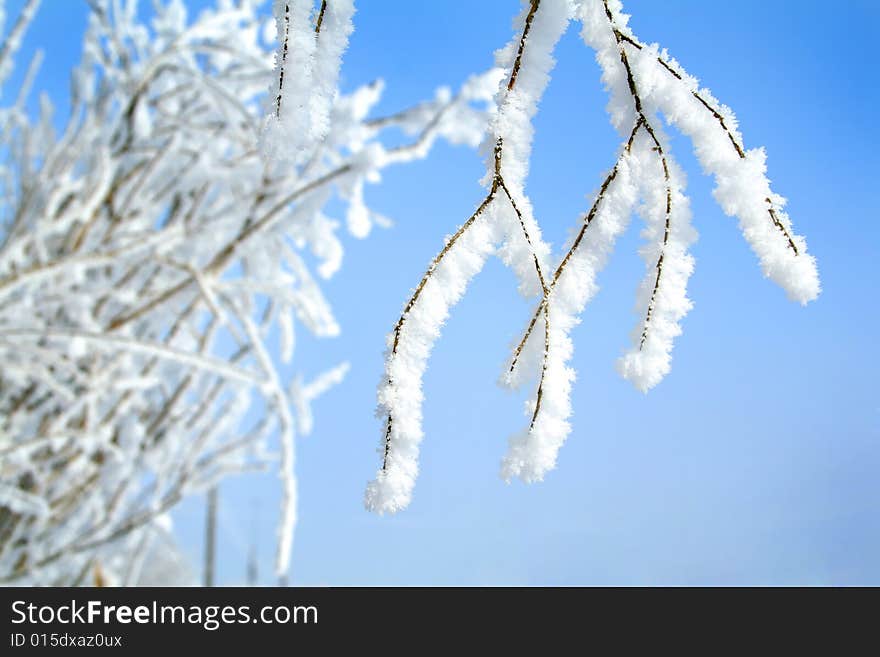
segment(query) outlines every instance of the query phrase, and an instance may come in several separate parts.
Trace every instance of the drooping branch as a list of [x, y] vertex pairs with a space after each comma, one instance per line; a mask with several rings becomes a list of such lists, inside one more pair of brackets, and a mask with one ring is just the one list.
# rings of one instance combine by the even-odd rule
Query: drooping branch
[[[417, 472], [418, 445], [421, 440], [421, 376], [443, 320], [464, 292], [471, 278], [481, 270], [486, 258], [495, 253], [515, 267], [522, 295], [546, 294], [550, 286], [545, 261], [549, 248], [542, 238], [524, 190], [526, 170], [524, 165], [531, 147], [530, 117], [535, 113], [553, 65], [552, 52], [570, 17], [568, 0], [533, 0], [524, 7], [518, 32], [497, 61], [508, 73], [498, 81], [496, 100], [498, 110], [490, 128], [492, 151], [487, 166], [486, 193], [476, 215], [448, 240], [439, 257], [433, 261], [388, 338], [385, 375], [379, 389], [380, 417], [384, 420], [380, 451], [383, 459], [375, 480], [368, 485], [365, 500], [369, 509], [394, 512], [407, 505]], [[551, 349], [550, 312], [545, 313], [545, 344]], [[545, 405], [544, 390], [536, 392], [536, 407]]]
[[[727, 124], [723, 116], [718, 109], [711, 104], [698, 89], [691, 89], [690, 93], [714, 118], [728, 137], [730, 142], [741, 159], [745, 159], [746, 155], [743, 146], [739, 143]], [[773, 206], [773, 201], [769, 197], [765, 200], [768, 206], [767, 210], [770, 219], [773, 224], [784, 236], [789, 247], [795, 255], [799, 255], [799, 251], [789, 231], [779, 219]], [[625, 43], [639, 50], [643, 49], [644, 45], [635, 38], [624, 33], [614, 25], [613, 30], [618, 43]], [[679, 81], [684, 81], [683, 76], [663, 56], [656, 56], [656, 62]], [[608, 11], [609, 19], [613, 21], [610, 11]]]
[[649, 122], [644, 120], [643, 124], [655, 145], [654, 150], [658, 155], [662, 167], [664, 179], [666, 204], [665, 209], [664, 231], [659, 254], [656, 265], [656, 275], [644, 322], [644, 327], [640, 339], [639, 350], [643, 347], [647, 337], [663, 270], [663, 263], [666, 250], [669, 241], [672, 206], [672, 193], [668, 163], [661, 144]]
[[[495, 199], [499, 191], [503, 191], [516, 214], [525, 239], [531, 249], [536, 274], [543, 290], [546, 294], [547, 286], [540, 263], [532, 245], [532, 241], [521, 214], [504, 180], [501, 170], [503, 147], [503, 140], [499, 137], [494, 150], [494, 171], [490, 189], [475, 211], [453, 235], [434, 258], [407, 303], [393, 330], [393, 339], [391, 349], [392, 356], [397, 353], [401, 331], [409, 314], [418, 301], [426, 284], [442, 261], [455, 247], [459, 240]], [[382, 471], [387, 471], [388, 459], [391, 448], [391, 435], [393, 423], [393, 415], [389, 413], [387, 417], [383, 453]], [[536, 0], [532, 7], [536, 7], [540, 0]], [[389, 378], [389, 385], [394, 383]]]
[[549, 302], [549, 297], [573, 256], [579, 248], [588, 228], [592, 223], [605, 197], [607, 190], [616, 177], [623, 157], [629, 154], [636, 137], [643, 124], [640, 116], [623, 147], [622, 151], [611, 171], [604, 180], [590, 209], [584, 217], [579, 231], [560, 263], [555, 270], [548, 291], [541, 300], [532, 317], [522, 338], [515, 348], [509, 369], [509, 373], [513, 373], [516, 368], [520, 356], [540, 316]]
[[[397, 354], [401, 332], [409, 314], [417, 303], [427, 283], [447, 255], [453, 250], [460, 239], [471, 227], [495, 199], [500, 189], [508, 200], [517, 218], [521, 231], [530, 251], [535, 271], [543, 293], [547, 292], [547, 283], [530, 234], [522, 214], [503, 176], [502, 168], [504, 141], [503, 136], [498, 134], [493, 151], [493, 168], [490, 189], [478, 206], [476, 210], [452, 236], [432, 261], [407, 303], [392, 332], [393, 336], [390, 353], [392, 358]], [[525, 20], [523, 29], [519, 39], [516, 56], [505, 90], [509, 94], [514, 91], [518, 74], [522, 65], [523, 56], [535, 15], [539, 8], [542, 0], [531, 0], [530, 8]], [[389, 412], [386, 419], [383, 446], [382, 472], [387, 472], [392, 442], [392, 431], [395, 417]], [[394, 385], [393, 379], [388, 377], [388, 385]]]
[[[668, 164], [663, 149], [649, 120], [643, 111], [642, 100], [630, 65], [625, 51], [622, 46], [623, 35], [615, 26], [607, 0], [603, 0], [606, 14], [619, 48], [619, 56], [625, 71], [628, 87], [632, 98], [637, 119], [620, 157], [630, 152], [632, 144], [640, 129], [644, 128], [652, 140], [663, 169], [666, 188], [666, 218], [664, 234], [656, 266], [656, 277], [647, 310], [640, 342], [640, 346], [645, 343], [662, 274], [664, 255], [670, 232], [670, 223], [672, 208], [672, 194], [670, 185]], [[603, 183], [593, 205], [583, 221], [580, 231], [554, 273], [550, 288], [545, 290], [544, 296], [532, 317], [522, 338], [515, 348], [508, 373], [512, 374], [515, 370], [521, 354], [537, 322], [538, 317], [543, 314], [546, 320], [550, 293], [579, 245], [597, 210], [607, 188], [616, 177], [620, 159], [619, 159]], [[538, 391], [540, 401], [549, 354], [549, 343], [545, 340]], [[537, 402], [530, 426], [534, 426], [540, 410], [540, 403]]]
[[[533, 0], [523, 8], [521, 34], [499, 55], [510, 72], [500, 97], [490, 192], [476, 213], [431, 265], [390, 336], [385, 379], [379, 390], [380, 417], [385, 419], [382, 468], [367, 488], [366, 503], [371, 510], [395, 512], [408, 504], [418, 468], [418, 451], [421, 438], [421, 381], [430, 350], [446, 316], [488, 254], [487, 244], [465, 243], [470, 232], [483, 230], [476, 239], [500, 241], [502, 236], [489, 230], [502, 228], [523, 235], [522, 244], [507, 242], [496, 252], [513, 267], [527, 295], [533, 293], [531, 270], [537, 273], [541, 296], [502, 380], [513, 387], [519, 385], [541, 358], [528, 429], [512, 437], [502, 468], [502, 477], [538, 481], [555, 465], [557, 452], [569, 433], [570, 389], [575, 373], [568, 365], [571, 355], [569, 333], [596, 287], [595, 278], [641, 197], [649, 245], [643, 252], [648, 272], [638, 292], [640, 318], [632, 349], [617, 362], [622, 375], [645, 392], [668, 372], [673, 340], [680, 332], [680, 321], [692, 306], [685, 288], [694, 266], [688, 247], [697, 235], [690, 226], [689, 202], [683, 192], [684, 176], [667, 147], [656, 117], [660, 112], [694, 140], [698, 158], [717, 179], [716, 197], [727, 214], [739, 216], [744, 234], [761, 259], [765, 272], [802, 303], [818, 295], [818, 280], [812, 256], [791, 260], [805, 251], [802, 240], [790, 231], [782, 200], [770, 191], [760, 150], [745, 151], [738, 138], [732, 114], [716, 107], [710, 92], [699, 88], [663, 54], [655, 57], [663, 71], [642, 86], [644, 66], [653, 66], [654, 52], [625, 30], [626, 20], [617, 2], [590, 0], [541, 4]], [[552, 275], [544, 275], [546, 247], [522, 189], [529, 157], [532, 127], [529, 123], [552, 64], [553, 45], [564, 30], [572, 10], [582, 19], [584, 42], [596, 49], [604, 80], [614, 98], [610, 108], [615, 127], [632, 126], [616, 162], [604, 180], [577, 233]], [[510, 227], [494, 216], [480, 223], [500, 189], [510, 203], [518, 222]], [[543, 352], [529, 343], [541, 318], [544, 326]], [[464, 255], [454, 260], [463, 271], [439, 270], [460, 247]], [[516, 185], [501, 176], [501, 154], [509, 155], [504, 162]], [[767, 216], [753, 200], [757, 189], [767, 204]], [[786, 245], [766, 232], [775, 228], [784, 234]], [[406, 341], [404, 334], [412, 321], [413, 337]], [[427, 307], [415, 316], [416, 300]], [[424, 294], [435, 277], [439, 286]], [[513, 97], [525, 86], [530, 92]]]
[[[494, 199], [497, 188], [493, 187], [474, 212], [447, 242], [443, 248], [432, 261], [416, 288], [413, 294], [407, 302], [402, 313], [393, 330], [393, 341], [391, 349], [392, 355], [397, 353], [400, 337], [400, 332], [409, 313], [418, 301], [426, 285], [433, 273], [443, 260], [451, 251], [459, 240], [471, 226], [482, 214]], [[385, 443], [383, 455], [382, 471], [387, 470], [388, 462], [391, 446], [391, 434], [393, 423], [393, 416], [389, 414], [386, 421]], [[393, 383], [389, 378], [389, 384]]]

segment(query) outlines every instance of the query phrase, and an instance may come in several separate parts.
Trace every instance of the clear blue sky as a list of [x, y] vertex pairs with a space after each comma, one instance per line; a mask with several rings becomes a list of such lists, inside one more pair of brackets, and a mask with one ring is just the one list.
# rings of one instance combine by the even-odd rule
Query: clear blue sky
[[[600, 280], [602, 288], [575, 331], [574, 428], [555, 469], [541, 485], [504, 484], [497, 475], [508, 436], [525, 422], [521, 400], [494, 385], [500, 368], [532, 307], [516, 295], [513, 276], [493, 261], [458, 306], [435, 350], [425, 381], [425, 434], [420, 477], [411, 508], [394, 517], [375, 517], [362, 509], [362, 491], [378, 464], [379, 423], [372, 416], [385, 336], [431, 257], [481, 198], [482, 159], [472, 151], [440, 145], [428, 161], [387, 172], [382, 185], [368, 189], [368, 201], [397, 224], [362, 243], [348, 238], [344, 268], [326, 288], [344, 331], [335, 341], [300, 340], [296, 359], [308, 376], [344, 358], [353, 364], [347, 380], [316, 403], [316, 432], [299, 443], [300, 519], [293, 557], [294, 584], [880, 584], [880, 402], [877, 392], [878, 199], [876, 110], [880, 87], [870, 45], [879, 36], [880, 8], [870, 0], [844, 2], [831, 13], [826, 2], [745, 0], [735, 3], [629, 0], [633, 28], [644, 41], [659, 41], [738, 115], [747, 146], [766, 145], [774, 188], [790, 199], [789, 212], [818, 259], [825, 292], [807, 309], [792, 304], [762, 274], [733, 220], [723, 215], [711, 197], [712, 182], [700, 173], [686, 139], [675, 137], [674, 152], [687, 171], [695, 223], [700, 233], [690, 293], [695, 303], [675, 348], [672, 374], [646, 397], [621, 380], [612, 368], [635, 321], [631, 305], [644, 267], [637, 255], [638, 220], [621, 242]], [[381, 75], [388, 83], [382, 110], [393, 111], [491, 65], [493, 50], [507, 42], [518, 0], [476, 2], [363, 0], [342, 75], [345, 89]], [[619, 139], [609, 127], [597, 64], [572, 27], [560, 45], [556, 70], [537, 119], [535, 151], [528, 189], [546, 235], [558, 248], [611, 164]], [[275, 477], [241, 479], [222, 487], [220, 583], [241, 582], [253, 528], [257, 528], [262, 583], [270, 579], [278, 492]], [[50, 44], [39, 84], [57, 98], [66, 94], [68, 66], [77, 57], [85, 4], [74, 0], [46, 0], [26, 48]], [[200, 563], [202, 502], [194, 498], [175, 515], [185, 550]]]

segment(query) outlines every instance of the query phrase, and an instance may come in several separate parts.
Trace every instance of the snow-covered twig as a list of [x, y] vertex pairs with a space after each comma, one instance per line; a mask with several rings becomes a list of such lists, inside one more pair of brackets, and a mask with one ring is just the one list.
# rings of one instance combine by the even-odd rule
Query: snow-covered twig
[[[430, 351], [451, 308], [493, 252], [517, 273], [523, 294], [541, 296], [501, 380], [513, 387], [537, 377], [536, 395], [528, 401], [529, 425], [512, 439], [501, 469], [504, 478], [518, 477], [527, 482], [540, 480], [555, 464], [559, 449], [569, 433], [572, 344], [568, 334], [597, 287], [595, 280], [618, 236], [622, 233], [636, 204], [647, 225], [642, 253], [648, 270], [637, 294], [638, 321], [631, 349], [617, 362], [621, 374], [644, 392], [657, 384], [670, 369], [673, 340], [681, 331], [679, 322], [691, 307], [685, 288], [694, 263], [687, 249], [695, 238], [681, 170], [674, 161], [656, 115], [660, 115], [691, 138], [699, 161], [717, 180], [715, 195], [725, 212], [736, 216], [766, 275], [782, 286], [793, 300], [805, 303], [817, 297], [820, 288], [815, 262], [782, 209], [784, 200], [769, 189], [762, 149], [745, 150], [732, 113], [656, 46], [645, 45], [629, 31], [619, 0], [528, 0], [524, 5], [517, 39], [498, 54], [498, 64], [509, 72], [499, 92], [497, 117], [493, 120], [494, 164], [487, 177], [489, 192], [475, 212], [446, 243], [421, 280], [388, 339], [385, 374], [379, 389], [379, 415], [382, 419], [381, 468], [366, 492], [366, 507], [379, 512], [394, 512], [409, 504], [418, 469], [418, 447], [422, 438], [421, 383]], [[523, 191], [532, 134], [531, 120], [548, 79], [554, 46], [572, 18], [581, 21], [583, 40], [595, 50], [611, 100], [609, 106], [612, 122], [625, 138], [621, 151], [555, 271], [547, 265], [550, 255]]]
[[[341, 222], [326, 209], [338, 198], [358, 220], [349, 232], [362, 237], [381, 216], [368, 208], [364, 189], [388, 166], [424, 157], [438, 138], [477, 147], [489, 119], [485, 75], [382, 119], [369, 116], [382, 94], [381, 80], [342, 94], [337, 84], [342, 55], [352, 28], [353, 0], [275, 2], [273, 7], [282, 28], [289, 7], [290, 29], [267, 41], [259, 1], [221, 2], [190, 20], [181, 0], [157, 1], [149, 25], [139, 21], [133, 0], [93, 0], [80, 64], [71, 75], [71, 116], [56, 136], [48, 102], [32, 117], [15, 94], [0, 112], [0, 362], [0, 580], [41, 584], [83, 582], [99, 563], [104, 574], [125, 566], [114, 554], [138, 555], [147, 533], [178, 501], [231, 474], [260, 469], [275, 460], [285, 491], [276, 562], [279, 572], [288, 569], [295, 521], [294, 426], [311, 426], [310, 401], [342, 378], [344, 368], [334, 368], [307, 387], [297, 385], [303, 375], [287, 365], [294, 355], [293, 333], [297, 324], [321, 338], [340, 331], [319, 281], [338, 271], [342, 259]], [[0, 72], [6, 72], [37, 3], [31, 0], [0, 50]], [[413, 136], [409, 144], [389, 146], [388, 131], [399, 126]], [[280, 458], [267, 448], [277, 434], [282, 437]], [[47, 513], [28, 503], [44, 499]], [[280, 47], [279, 68], [271, 60]]]

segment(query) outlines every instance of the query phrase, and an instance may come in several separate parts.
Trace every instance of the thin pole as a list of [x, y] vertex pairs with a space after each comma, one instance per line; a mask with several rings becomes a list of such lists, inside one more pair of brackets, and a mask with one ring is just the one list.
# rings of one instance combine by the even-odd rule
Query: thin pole
[[209, 490], [207, 496], [207, 501], [205, 531], [204, 568], [204, 580], [203, 584], [206, 588], [214, 586], [216, 548], [216, 526], [217, 508], [218, 490], [216, 485]]

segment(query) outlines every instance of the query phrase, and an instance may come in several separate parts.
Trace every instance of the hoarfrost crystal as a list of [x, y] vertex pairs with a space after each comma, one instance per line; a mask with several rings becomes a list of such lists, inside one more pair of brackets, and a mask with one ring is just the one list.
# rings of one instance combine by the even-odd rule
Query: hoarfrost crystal
[[[637, 322], [630, 347], [618, 362], [619, 373], [644, 392], [653, 387], [669, 372], [674, 339], [681, 333], [680, 321], [691, 308], [686, 286], [695, 264], [688, 250], [695, 239], [683, 173], [672, 157], [657, 115], [689, 137], [701, 164], [716, 180], [715, 196], [725, 213], [738, 217], [743, 234], [758, 257], [765, 275], [784, 288], [790, 298], [804, 304], [817, 297], [820, 287], [815, 261], [783, 210], [784, 199], [769, 188], [763, 149], [745, 150], [734, 115], [656, 45], [644, 44], [630, 31], [619, 0], [527, 0], [518, 19], [516, 38], [496, 55], [498, 64], [505, 72], [496, 95], [497, 113], [492, 122], [486, 148], [491, 151], [485, 183], [489, 193], [433, 260], [389, 336], [385, 370], [378, 395], [382, 431], [379, 449], [382, 465], [366, 492], [366, 507], [381, 513], [398, 511], [409, 504], [418, 471], [419, 445], [422, 439], [422, 379], [431, 350], [448, 315], [489, 256], [496, 255], [517, 274], [521, 294], [537, 298], [537, 307], [500, 380], [512, 388], [537, 380], [536, 392], [527, 403], [528, 426], [512, 437], [501, 470], [503, 477], [538, 482], [555, 465], [558, 452], [570, 432], [570, 392], [575, 373], [569, 364], [573, 349], [569, 334], [588, 300], [597, 292], [596, 277], [635, 207], [645, 221], [643, 255], [647, 272], [636, 293]], [[612, 123], [624, 139], [616, 161], [555, 268], [525, 192], [533, 130], [531, 122], [549, 78], [555, 45], [573, 18], [581, 23], [584, 43], [594, 49], [610, 99], [608, 109]]]

